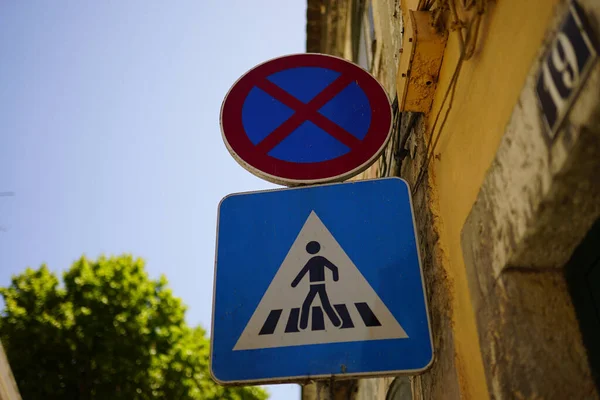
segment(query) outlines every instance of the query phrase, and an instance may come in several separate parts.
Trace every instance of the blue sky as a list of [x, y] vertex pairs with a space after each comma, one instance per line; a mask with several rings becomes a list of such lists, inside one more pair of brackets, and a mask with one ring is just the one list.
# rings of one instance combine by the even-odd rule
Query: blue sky
[[[80, 255], [119, 254], [125, 252], [144, 258], [153, 278], [166, 273], [175, 294], [188, 305], [187, 322], [210, 328], [217, 203], [229, 193], [275, 187], [244, 171], [230, 156], [222, 142], [219, 124], [219, 109], [227, 90], [241, 75], [256, 64], [280, 55], [305, 51], [306, 1], [188, 1], [168, 2], [132, 0], [106, 1], [22, 2], [2, 2], [0, 10], [0, 192], [15, 192], [13, 197], [0, 197], [0, 286], [9, 284], [11, 275], [46, 262], [55, 271], [69, 267]], [[295, 385], [269, 386], [274, 400], [299, 398], [299, 387]]]

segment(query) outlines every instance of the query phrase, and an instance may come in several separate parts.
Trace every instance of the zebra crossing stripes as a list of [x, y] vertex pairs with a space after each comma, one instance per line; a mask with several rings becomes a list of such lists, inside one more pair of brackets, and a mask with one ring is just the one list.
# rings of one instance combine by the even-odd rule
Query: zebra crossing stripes
[[360, 315], [364, 322], [367, 327], [381, 326], [381, 324], [375, 315], [370, 308], [367, 303], [354, 303]]
[[348, 310], [344, 304], [335, 304], [334, 307], [336, 310], [342, 321], [342, 325], [341, 325], [340, 329], [352, 328], [355, 326], [354, 325], [350, 316]]
[[[377, 327], [382, 325], [366, 302], [364, 302], [354, 303], [354, 306], [358, 312], [365, 327]], [[275, 309], [270, 311], [258, 335], [269, 335], [274, 333], [283, 313], [284, 309]], [[315, 331], [320, 331], [325, 330], [325, 322], [322, 308], [319, 306], [312, 306], [310, 330]], [[345, 304], [335, 304], [334, 307], [342, 321], [342, 323], [339, 329], [347, 329], [354, 328], [355, 325]], [[295, 333], [300, 332], [298, 325], [300, 314], [300, 308], [291, 308], [289, 316], [285, 325], [285, 333]]]
[[312, 322], [311, 324], [312, 330], [316, 331], [320, 331], [325, 330], [325, 323], [323, 317], [323, 312], [321, 308], [322, 307], [315, 306], [313, 307], [312, 308]]
[[300, 315], [300, 308], [293, 308], [290, 313], [290, 317], [288, 319], [285, 330], [285, 333], [299, 332], [300, 331], [298, 328], [298, 323]]
[[268, 334], [272, 334], [275, 330], [278, 321], [281, 315], [283, 310], [279, 309], [281, 310], [272, 310], [269, 314], [259, 334], [260, 335]]

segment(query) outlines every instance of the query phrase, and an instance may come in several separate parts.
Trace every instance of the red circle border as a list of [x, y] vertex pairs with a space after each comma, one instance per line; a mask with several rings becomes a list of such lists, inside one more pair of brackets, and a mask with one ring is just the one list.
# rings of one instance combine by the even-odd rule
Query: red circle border
[[[385, 146], [390, 136], [392, 117], [390, 102], [385, 91], [378, 81], [367, 72], [355, 64], [337, 57], [319, 54], [295, 54], [274, 59], [259, 65], [242, 76], [232, 87], [223, 102], [221, 109], [221, 126], [223, 138], [232, 156], [245, 168], [254, 174], [271, 182], [291, 185], [332, 182], [346, 179], [359, 173], [373, 163]], [[344, 74], [349, 74], [367, 96], [371, 109], [371, 123], [360, 147], [334, 159], [315, 163], [295, 163], [274, 158], [266, 154], [259, 154], [246, 133], [242, 121], [242, 108], [250, 90], [263, 80], [274, 73], [297, 67], [322, 67]]]

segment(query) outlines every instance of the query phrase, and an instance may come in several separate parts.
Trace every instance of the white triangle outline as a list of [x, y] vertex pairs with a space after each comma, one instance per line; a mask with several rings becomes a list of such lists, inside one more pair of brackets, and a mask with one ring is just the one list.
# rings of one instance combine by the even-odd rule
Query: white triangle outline
[[[234, 347], [233, 351], [304, 345], [409, 338], [405, 331], [314, 211], [311, 211], [303, 226]], [[295, 288], [291, 288], [291, 283], [312, 255], [306, 251], [306, 244], [311, 241], [318, 241], [321, 246], [318, 255], [324, 256], [338, 268], [339, 280], [335, 283], [332, 278], [332, 272], [325, 268], [325, 283], [328, 296], [332, 305], [345, 304], [354, 327], [341, 328], [335, 327], [324, 312], [324, 330], [311, 330], [312, 310], [310, 314], [308, 329], [291, 332], [285, 332], [292, 308], [300, 308], [310, 290], [309, 275], [307, 273]], [[367, 327], [356, 307], [355, 303], [366, 303], [381, 325]], [[273, 332], [261, 335], [259, 334], [272, 310], [281, 310]], [[320, 297], [316, 296], [311, 306], [321, 306]]]

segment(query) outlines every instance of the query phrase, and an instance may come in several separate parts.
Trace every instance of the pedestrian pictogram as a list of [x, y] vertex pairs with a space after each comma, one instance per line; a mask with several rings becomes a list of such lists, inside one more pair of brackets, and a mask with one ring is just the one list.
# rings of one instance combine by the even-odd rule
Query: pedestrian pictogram
[[391, 131], [391, 107], [386, 92], [372, 76], [357, 65], [336, 57], [319, 54], [297, 54], [271, 60], [252, 69], [236, 82], [224, 100], [221, 111], [221, 124], [224, 141], [232, 155], [242, 166], [258, 176], [270, 181], [290, 186], [338, 181], [354, 176], [373, 163], [386, 145]]
[[[338, 268], [326, 258], [320, 255], [315, 255], [320, 252], [321, 247], [320, 243], [313, 240], [306, 245], [306, 250], [309, 254], [313, 255], [299, 273], [291, 284], [294, 289], [302, 279], [305, 274], [309, 273], [310, 279], [310, 290], [302, 306], [300, 325], [301, 330], [308, 328], [308, 318], [311, 305], [317, 295], [319, 296], [323, 309], [335, 327], [340, 327], [341, 321], [331, 305], [326, 291], [325, 280], [325, 273], [324, 268], [330, 269], [333, 274], [333, 281], [337, 282], [339, 279]], [[323, 326], [320, 320], [318, 326]]]
[[346, 377], [418, 372], [427, 368], [432, 361], [433, 352], [424, 285], [408, 185], [398, 177], [373, 180], [228, 195], [219, 205], [211, 349], [211, 375], [221, 384], [282, 382], [342, 375]]
[[286, 257], [233, 350], [240, 350], [355, 341], [408, 338], [406, 333], [314, 211], [309, 215]]

